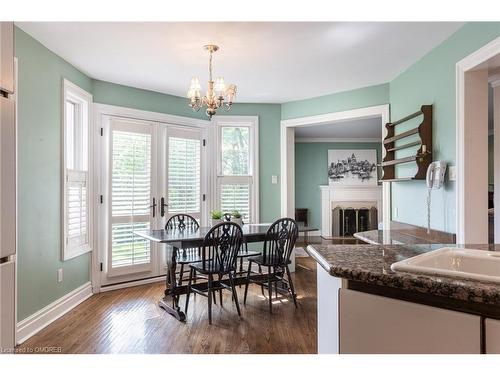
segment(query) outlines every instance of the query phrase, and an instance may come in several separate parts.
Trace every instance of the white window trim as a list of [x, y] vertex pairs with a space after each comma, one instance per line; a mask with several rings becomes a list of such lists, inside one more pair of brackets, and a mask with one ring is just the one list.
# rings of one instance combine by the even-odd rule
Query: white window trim
[[221, 168], [221, 127], [226, 126], [232, 126], [237, 127], [246, 126], [250, 128], [250, 167], [251, 175], [247, 176], [226, 176], [227, 179], [232, 179], [236, 182], [252, 176], [252, 182], [250, 192], [250, 208], [251, 212], [250, 219], [250, 223], [260, 223], [259, 201], [259, 121], [258, 116], [233, 116], [217, 115], [212, 118], [213, 127], [212, 132], [212, 139], [215, 145], [212, 161], [212, 170], [210, 174], [212, 180], [213, 194], [211, 199], [212, 205], [211, 209], [217, 209], [219, 205], [219, 177], [222, 177]]
[[[93, 98], [91, 94], [66, 79], [63, 79], [62, 86], [62, 132], [62, 187], [61, 191], [62, 201], [61, 212], [62, 210], [62, 248], [61, 255], [63, 261], [71, 259], [92, 251], [93, 237], [93, 148], [92, 125], [92, 106]], [[88, 137], [88, 147], [87, 174], [88, 178], [87, 185], [87, 211], [88, 221], [87, 230], [88, 240], [86, 244], [77, 248], [72, 248], [68, 246], [66, 234], [67, 234], [67, 214], [66, 210], [68, 181], [66, 162], [66, 101], [70, 99], [87, 105], [87, 112], [86, 114], [88, 123], [87, 127]]]

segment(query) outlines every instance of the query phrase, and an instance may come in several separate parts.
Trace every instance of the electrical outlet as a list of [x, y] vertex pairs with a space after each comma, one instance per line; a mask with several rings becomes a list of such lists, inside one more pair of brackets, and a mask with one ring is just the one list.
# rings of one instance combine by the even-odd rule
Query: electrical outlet
[[448, 173], [449, 181], [456, 181], [457, 176], [456, 175], [456, 166], [449, 166], [448, 169]]
[[57, 275], [58, 281], [59, 283], [63, 281], [63, 269], [61, 268], [59, 269], [58, 270]]
[[278, 176], [276, 175], [272, 175], [272, 184], [277, 184], [278, 182]]

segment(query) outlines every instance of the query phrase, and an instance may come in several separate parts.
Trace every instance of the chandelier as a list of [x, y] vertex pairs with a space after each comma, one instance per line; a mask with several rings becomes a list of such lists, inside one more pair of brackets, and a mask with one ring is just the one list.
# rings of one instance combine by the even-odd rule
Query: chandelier
[[195, 111], [199, 111], [201, 107], [206, 106], [206, 113], [210, 120], [221, 106], [225, 111], [229, 111], [233, 103], [236, 93], [236, 85], [230, 84], [227, 88], [222, 77], [218, 77], [214, 83], [212, 76], [212, 54], [220, 48], [215, 45], [205, 45], [204, 47], [209, 53], [209, 74], [208, 89], [205, 96], [201, 97], [201, 92], [202, 88], [199, 80], [197, 77], [193, 77], [187, 95], [189, 99], [189, 106]]

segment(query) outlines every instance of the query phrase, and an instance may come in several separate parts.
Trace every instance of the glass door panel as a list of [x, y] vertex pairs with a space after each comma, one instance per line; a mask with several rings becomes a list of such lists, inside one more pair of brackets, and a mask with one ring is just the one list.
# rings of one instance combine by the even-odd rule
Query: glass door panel
[[150, 241], [135, 235], [134, 231], [152, 228], [154, 217], [151, 207], [154, 195], [154, 137], [154, 131], [153, 124], [120, 119], [112, 119], [110, 133], [110, 169], [109, 230], [107, 273], [108, 277], [142, 273], [141, 278], [155, 275], [154, 266], [155, 257]]
[[168, 127], [166, 141], [167, 156], [166, 167], [166, 185], [165, 198], [167, 205], [165, 219], [167, 220], [173, 215], [183, 213], [189, 214], [200, 221], [202, 216], [202, 188], [201, 165], [202, 134], [200, 130], [181, 129], [172, 127]]

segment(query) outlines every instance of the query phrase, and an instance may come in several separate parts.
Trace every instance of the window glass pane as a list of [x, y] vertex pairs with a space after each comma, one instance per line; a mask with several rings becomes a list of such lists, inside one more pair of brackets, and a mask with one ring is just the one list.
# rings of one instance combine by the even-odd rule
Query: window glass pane
[[76, 169], [75, 156], [76, 156], [75, 133], [75, 114], [76, 112], [74, 103], [67, 101], [66, 104], [66, 122], [65, 126], [66, 142], [66, 167], [73, 170]]
[[150, 211], [151, 179], [151, 134], [126, 132], [122, 131], [113, 131], [112, 152], [112, 213], [113, 217], [120, 216], [149, 215]]
[[249, 154], [250, 153], [249, 144], [250, 133], [248, 127], [221, 127], [221, 148], [222, 174], [226, 176], [231, 175], [250, 175]]
[[221, 210], [224, 212], [231, 212], [235, 210], [239, 211], [242, 215], [244, 221], [248, 222], [249, 218], [250, 210], [250, 184], [221, 184], [220, 191], [220, 198]]
[[81, 140], [80, 143], [81, 147], [79, 152], [80, 158], [79, 165], [79, 169], [86, 171], [88, 170], [88, 147], [89, 149], [88, 142], [89, 125], [88, 112], [88, 104], [82, 104], [78, 106], [77, 116], [80, 116], [79, 136]]
[[200, 211], [200, 148], [201, 144], [199, 139], [189, 139], [169, 137], [168, 172], [168, 183], [169, 213], [196, 213]]

